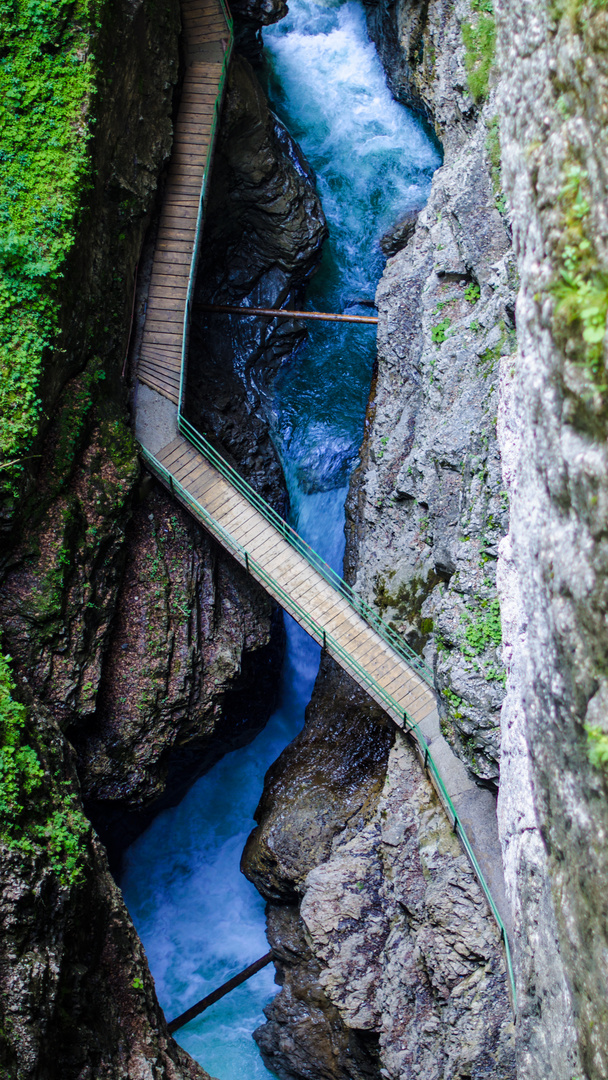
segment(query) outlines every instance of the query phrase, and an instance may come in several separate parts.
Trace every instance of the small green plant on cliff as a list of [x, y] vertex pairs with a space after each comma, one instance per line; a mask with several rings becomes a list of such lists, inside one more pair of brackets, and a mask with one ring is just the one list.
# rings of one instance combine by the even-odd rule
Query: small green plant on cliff
[[556, 300], [553, 322], [556, 337], [562, 344], [568, 357], [576, 362], [583, 363], [599, 383], [601, 389], [605, 389], [602, 359], [608, 309], [608, 274], [599, 268], [597, 254], [592, 241], [593, 229], [590, 219], [590, 205], [585, 192], [588, 178], [587, 172], [579, 163], [570, 161], [564, 167], [564, 181], [560, 196], [562, 228], [557, 250], [559, 271], [551, 289]]
[[506, 200], [502, 188], [501, 161], [501, 152], [499, 128], [499, 118], [495, 115], [488, 125], [488, 132], [486, 140], [486, 148], [490, 164], [490, 171], [496, 206], [500, 213], [505, 213], [506, 209]]
[[597, 768], [602, 768], [608, 770], [608, 735], [598, 726], [594, 726], [586, 723], [585, 727], [588, 742], [587, 751], [590, 763]]
[[463, 654], [468, 657], [478, 656], [487, 648], [491, 646], [497, 647], [502, 643], [501, 622], [499, 601], [497, 598], [490, 602], [481, 600], [481, 606], [486, 608], [485, 614], [473, 619], [468, 616], [462, 616], [465, 623]]
[[470, 283], [465, 289], [464, 295], [466, 300], [473, 305], [477, 303], [480, 298], [480, 286], [476, 283]]
[[15, 826], [24, 808], [25, 800], [41, 783], [44, 772], [35, 751], [29, 746], [23, 743], [23, 734], [27, 713], [26, 707], [13, 699], [14, 684], [9, 667], [10, 657], [0, 654], [0, 723], [2, 734], [2, 746], [0, 750], [0, 819], [4, 831], [11, 831]]
[[472, 10], [478, 15], [475, 22], [463, 23], [461, 29], [465, 50], [465, 65], [470, 93], [476, 103], [480, 104], [488, 97], [490, 70], [494, 61], [496, 36], [495, 21], [491, 4], [480, 0], [471, 4]]
[[45, 354], [55, 345], [59, 328], [58, 281], [75, 236], [75, 228], [89, 180], [89, 103], [94, 90], [94, 58], [91, 46], [104, 0], [0, 0], [0, 160], [3, 178], [0, 200], [0, 438], [1, 482], [13, 486], [37, 429], [41, 406], [38, 390]]
[[28, 737], [27, 726], [27, 707], [14, 699], [15, 684], [10, 668], [10, 657], [0, 653], [0, 834], [5, 845], [24, 854], [45, 851], [50, 867], [64, 885], [75, 885], [82, 877], [83, 840], [89, 833], [89, 823], [77, 806], [75, 793], [62, 790], [70, 782], [53, 781]]
[[450, 318], [446, 318], [435, 325], [432, 329], [431, 333], [432, 341], [436, 344], [442, 344], [447, 338], [447, 331], [451, 324]]

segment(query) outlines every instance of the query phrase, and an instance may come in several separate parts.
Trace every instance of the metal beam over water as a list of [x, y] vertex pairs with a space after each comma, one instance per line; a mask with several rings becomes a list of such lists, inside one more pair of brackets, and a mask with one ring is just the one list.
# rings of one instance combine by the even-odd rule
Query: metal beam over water
[[235, 314], [245, 316], [264, 316], [274, 318], [286, 318], [302, 320], [313, 320], [368, 324], [377, 325], [378, 321], [377, 316], [362, 316], [343, 314], [304, 311], [285, 309], [271, 309], [230, 305], [206, 304], [197, 304], [198, 309], [214, 313]]
[[172, 1034], [194, 1019], [209, 1007], [235, 989], [265, 967], [272, 961], [273, 953], [269, 952], [220, 986], [173, 1020], [168, 1023], [168, 1030]]

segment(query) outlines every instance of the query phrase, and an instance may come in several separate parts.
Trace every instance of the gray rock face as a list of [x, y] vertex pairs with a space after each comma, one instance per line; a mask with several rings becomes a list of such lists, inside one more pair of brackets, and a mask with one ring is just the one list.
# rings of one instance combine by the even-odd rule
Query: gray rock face
[[282, 617], [267, 596], [166, 493], [155, 488], [136, 510], [128, 528], [128, 553], [104, 661], [95, 712], [85, 725], [75, 724], [66, 731], [78, 754], [80, 780], [87, 809], [112, 857], [118, 859], [125, 847], [162, 808], [177, 803], [192, 782], [229, 751], [247, 743], [264, 727], [276, 699], [284, 636]]
[[[389, 260], [378, 290], [378, 374], [372, 393], [360, 468], [354, 478], [347, 507], [351, 540], [345, 571], [356, 586], [401, 633], [434, 664], [444, 732], [471, 770], [492, 787], [497, 784], [500, 734], [499, 721], [504, 689], [499, 612], [495, 584], [497, 545], [508, 524], [508, 502], [502, 483], [496, 433], [498, 361], [514, 349], [513, 309], [515, 276], [507, 226], [498, 208], [492, 173], [493, 106], [488, 103], [481, 116], [456, 125], [454, 109], [462, 116], [475, 110], [466, 92], [462, 47], [445, 52], [468, 12], [457, 6], [448, 17], [441, 4], [429, 5], [424, 48], [438, 47], [433, 72], [417, 73], [419, 89], [436, 108], [438, 130], [446, 135], [446, 162], [435, 175], [429, 200], [404, 248]], [[408, 4], [394, 8], [380, 21], [381, 9], [372, 9], [372, 28], [386, 62], [394, 55], [386, 43], [396, 35], [400, 55], [410, 55]]]
[[[509, 1078], [514, 1076], [513, 1033], [500, 938], [462, 848], [454, 836], [442, 808], [405, 739], [398, 733], [386, 767], [384, 786], [372, 801], [368, 798], [357, 815], [343, 818], [343, 828], [334, 832], [324, 861], [318, 862], [319, 852], [302, 843], [297, 853], [293, 827], [283, 826], [291, 835], [291, 889], [302, 896], [299, 916], [295, 907], [269, 909], [269, 937], [277, 956], [278, 978], [283, 988], [266, 1011], [269, 1022], [255, 1034], [267, 1064], [282, 1077], [365, 1077], [381, 1075], [399, 1080], [414, 1078], [474, 1077]], [[291, 788], [290, 821], [305, 811], [308, 801], [303, 787], [298, 794]], [[285, 807], [270, 803], [270, 822], [285, 820]], [[334, 801], [334, 818], [341, 805]]]
[[385, 0], [365, 0], [369, 32], [376, 45], [385, 69], [390, 88], [396, 99], [422, 113], [433, 126], [447, 152], [462, 145], [476, 126], [478, 111], [468, 89], [464, 60], [465, 50], [460, 24], [471, 19], [471, 7], [468, 0], [432, 0], [427, 4], [421, 4], [416, 0], [399, 0], [398, 4]]
[[514, 236], [522, 282], [517, 305], [519, 350], [512, 377], [504, 382], [505, 420], [500, 432], [504, 456], [508, 460], [512, 519], [502, 581], [503, 602], [512, 604], [509, 636], [510, 664], [504, 735], [512, 782], [501, 796], [501, 823], [507, 868], [524, 943], [520, 959], [521, 1005], [530, 1041], [521, 1066], [522, 1077], [608, 1076], [608, 997], [606, 993], [606, 959], [608, 944], [608, 783], [597, 755], [606, 738], [606, 502], [608, 490], [605, 383], [605, 282], [607, 273], [605, 164], [608, 133], [605, 108], [608, 73], [606, 47], [608, 24], [605, 10], [584, 5], [535, 8], [511, 0], [498, 7], [500, 57], [505, 79], [501, 97], [503, 170], [511, 202]]
[[351, 1029], [379, 1031], [380, 1058], [386, 1075], [401, 1080], [465, 1076], [505, 1078], [514, 1076], [514, 1052], [501, 942], [496, 926], [488, 919], [485, 901], [460, 845], [452, 833], [444, 813], [405, 740], [398, 734], [388, 764], [384, 789], [373, 820], [352, 839], [335, 839], [330, 859], [309, 874], [300, 911], [315, 953], [324, 963], [320, 983]]

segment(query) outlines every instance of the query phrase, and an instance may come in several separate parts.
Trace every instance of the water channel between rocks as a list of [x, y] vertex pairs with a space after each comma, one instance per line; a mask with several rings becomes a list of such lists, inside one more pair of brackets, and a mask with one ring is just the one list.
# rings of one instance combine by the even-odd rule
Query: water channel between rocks
[[[265, 30], [268, 93], [273, 107], [302, 147], [314, 169], [330, 232], [321, 267], [307, 291], [311, 310], [366, 312], [384, 263], [377, 240], [405, 211], [425, 201], [439, 157], [416, 118], [392, 99], [373, 45], [368, 39], [362, 5], [354, 0], [344, 3], [315, 3], [311, 0], [292, 0], [286, 20]], [[267, 951], [263, 899], [239, 871], [240, 857], [262, 789], [265, 771], [301, 728], [319, 663], [319, 648], [288, 618], [280, 707], [253, 744], [229, 755], [193, 786], [179, 806], [160, 815], [127, 853], [122, 886], [126, 902], [145, 946], [160, 1002], [170, 1019]], [[279, 375], [271, 424], [287, 478], [294, 526], [336, 570], [342, 569], [344, 508], [348, 477], [358, 454], [375, 350], [374, 328], [329, 325], [312, 328], [306, 345]], [[269, 1077], [251, 1035], [263, 1020], [263, 1008], [277, 990], [270, 965], [177, 1034], [178, 1042], [220, 1080]]]

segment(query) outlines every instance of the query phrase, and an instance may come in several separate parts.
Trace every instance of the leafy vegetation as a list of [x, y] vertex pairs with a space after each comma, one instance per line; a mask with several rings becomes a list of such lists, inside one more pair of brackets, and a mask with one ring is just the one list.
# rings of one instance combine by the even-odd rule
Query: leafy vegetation
[[559, 274], [551, 289], [557, 301], [554, 312], [554, 331], [572, 360], [585, 364], [593, 377], [601, 383], [601, 389], [605, 389], [602, 358], [608, 308], [608, 275], [600, 269], [596, 252], [591, 238], [590, 205], [584, 192], [588, 177], [586, 171], [579, 163], [569, 161], [564, 170], [564, 182], [560, 195], [562, 215], [562, 228], [558, 246]]
[[608, 770], [608, 735], [603, 731], [601, 727], [588, 724], [585, 727], [587, 734], [588, 743], [587, 750], [590, 763], [597, 768], [603, 768]]
[[490, 163], [490, 171], [496, 206], [500, 213], [504, 214], [507, 208], [505, 195], [502, 189], [501, 162], [501, 152], [499, 128], [499, 118], [495, 115], [488, 126], [488, 132], [486, 140], [486, 148]]
[[480, 298], [480, 286], [476, 283], [470, 283], [465, 289], [464, 295], [466, 300], [470, 303], [474, 305]]
[[500, 610], [499, 600], [497, 598], [490, 602], [481, 600], [481, 606], [486, 608], [485, 613], [476, 619], [465, 618], [464, 638], [466, 643], [462, 650], [464, 655], [470, 657], [480, 655], [489, 646], [498, 647], [502, 641]]
[[90, 41], [99, 25], [99, 14], [104, 0], [0, 0], [0, 160], [3, 177], [0, 205], [0, 455], [3, 482], [13, 487], [37, 429], [41, 408], [38, 390], [45, 352], [56, 343], [59, 314], [58, 288], [67, 255], [73, 245], [77, 220], [89, 182], [90, 164], [88, 144], [92, 128], [87, 114], [94, 89], [94, 59]]
[[437, 344], [442, 344], [447, 338], [447, 331], [451, 324], [450, 318], [446, 318], [433, 327], [431, 333], [432, 341]]
[[494, 61], [496, 36], [495, 20], [491, 0], [473, 0], [472, 9], [477, 15], [475, 22], [462, 24], [462, 35], [465, 46], [465, 65], [470, 93], [477, 104], [481, 104], [488, 96], [490, 70]]
[[28, 712], [26, 707], [14, 699], [15, 684], [10, 669], [10, 657], [0, 653], [0, 835], [7, 846], [26, 854], [44, 850], [52, 869], [64, 885], [76, 884], [82, 877], [83, 841], [89, 833], [89, 823], [76, 804], [75, 793], [63, 789], [71, 783], [58, 781], [56, 771], [52, 779], [28, 735]]

